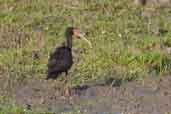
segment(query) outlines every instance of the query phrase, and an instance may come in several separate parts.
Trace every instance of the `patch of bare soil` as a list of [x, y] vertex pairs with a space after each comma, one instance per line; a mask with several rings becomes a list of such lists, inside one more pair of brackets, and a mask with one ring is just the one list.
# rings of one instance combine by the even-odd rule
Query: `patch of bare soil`
[[106, 113], [119, 114], [123, 112], [127, 113], [140, 114], [161, 114], [171, 112], [171, 76], [166, 76], [159, 78], [150, 76], [141, 81], [131, 81], [127, 83], [122, 84], [119, 86], [115, 86], [113, 87], [101, 84], [97, 85], [85, 85], [78, 87], [73, 88], [71, 92], [73, 94], [69, 97], [65, 97], [62, 95], [64, 86], [58, 82], [53, 81], [37, 80], [28, 80], [21, 83], [23, 84], [16, 84], [14, 88], [12, 93], [14, 96], [16, 103], [17, 104], [31, 110], [37, 110], [55, 112], [53, 113], [66, 112], [71, 111], [75, 109], [80, 109], [83, 113], [88, 114], [99, 114]]

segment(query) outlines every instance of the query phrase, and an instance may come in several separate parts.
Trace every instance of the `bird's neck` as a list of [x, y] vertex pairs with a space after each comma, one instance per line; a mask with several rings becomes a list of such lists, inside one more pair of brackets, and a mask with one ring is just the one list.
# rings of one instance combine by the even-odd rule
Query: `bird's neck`
[[72, 48], [72, 36], [66, 36], [66, 47], [70, 48], [71, 50]]

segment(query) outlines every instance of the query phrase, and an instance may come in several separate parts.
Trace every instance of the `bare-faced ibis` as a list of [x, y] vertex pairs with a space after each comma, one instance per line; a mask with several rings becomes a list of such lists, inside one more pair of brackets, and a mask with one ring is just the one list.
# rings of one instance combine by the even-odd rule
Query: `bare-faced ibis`
[[68, 76], [68, 71], [71, 67], [73, 63], [72, 50], [72, 40], [75, 38], [79, 38], [84, 40], [85, 41], [91, 46], [91, 43], [85, 38], [83, 34], [81, 34], [80, 30], [78, 28], [74, 27], [68, 27], [65, 32], [65, 36], [66, 38], [62, 46], [58, 47], [56, 47], [55, 51], [51, 54], [49, 59], [48, 62], [48, 70], [47, 79], [56, 79], [60, 74], [64, 72], [65, 74], [65, 79], [69, 79], [66, 77], [68, 77], [67, 74]]

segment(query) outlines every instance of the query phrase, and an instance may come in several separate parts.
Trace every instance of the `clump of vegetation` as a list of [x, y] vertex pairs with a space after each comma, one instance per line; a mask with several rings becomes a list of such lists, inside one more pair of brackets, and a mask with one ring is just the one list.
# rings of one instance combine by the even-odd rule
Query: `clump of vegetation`
[[0, 114], [36, 114], [34, 113], [39, 114], [53, 114], [50, 112], [34, 112], [30, 110], [24, 109], [26, 108], [19, 107], [15, 105], [6, 105], [4, 106], [0, 106]]

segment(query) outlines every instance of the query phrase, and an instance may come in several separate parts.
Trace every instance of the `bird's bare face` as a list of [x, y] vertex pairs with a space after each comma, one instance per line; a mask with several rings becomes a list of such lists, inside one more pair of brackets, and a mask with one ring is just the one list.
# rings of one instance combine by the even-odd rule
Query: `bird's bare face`
[[73, 35], [80, 39], [82, 39], [87, 42], [90, 47], [92, 48], [91, 42], [84, 37], [85, 35], [83, 33], [82, 34], [80, 30], [81, 29], [75, 28], [73, 30]]
[[80, 29], [76, 28], [74, 28], [73, 31], [73, 35], [78, 38], [80, 39], [81, 37], [81, 33]]

